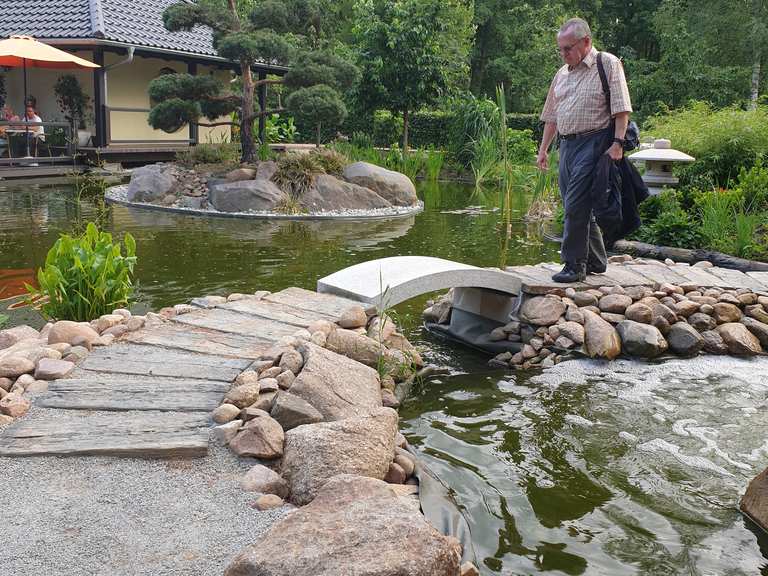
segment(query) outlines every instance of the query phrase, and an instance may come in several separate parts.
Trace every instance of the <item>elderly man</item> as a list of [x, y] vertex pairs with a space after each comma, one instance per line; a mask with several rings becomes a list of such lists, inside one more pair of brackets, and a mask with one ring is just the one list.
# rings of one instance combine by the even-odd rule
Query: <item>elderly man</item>
[[632, 109], [622, 65], [614, 55], [603, 52], [601, 58], [611, 92], [610, 111], [599, 73], [597, 61], [598, 53], [592, 44], [590, 27], [583, 19], [574, 18], [567, 21], [560, 30], [557, 39], [559, 52], [565, 64], [556, 74], [551, 84], [541, 117], [545, 127], [536, 162], [541, 170], [548, 169], [548, 149], [556, 134], [560, 134], [559, 184], [564, 207], [565, 219], [561, 256], [564, 266], [563, 270], [552, 277], [555, 282], [582, 282], [588, 273], [602, 273], [606, 270], [607, 258], [601, 233], [592, 214], [591, 188], [596, 165], [601, 155], [605, 153], [615, 160], [622, 159], [624, 138]]

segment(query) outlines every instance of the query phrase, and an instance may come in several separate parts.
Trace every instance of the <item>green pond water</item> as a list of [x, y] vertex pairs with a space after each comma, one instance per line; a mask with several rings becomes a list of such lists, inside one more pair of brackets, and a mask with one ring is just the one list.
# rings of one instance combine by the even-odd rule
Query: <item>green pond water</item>
[[[649, 364], [623, 361], [605, 365], [584, 361], [566, 362], [541, 375], [488, 370], [487, 356], [434, 339], [422, 329], [420, 319], [427, 295], [397, 307], [398, 318], [413, 342], [428, 346], [427, 360], [451, 367], [451, 373], [418, 383], [401, 409], [401, 428], [429, 465], [451, 489], [469, 521], [477, 560], [483, 574], [578, 574], [727, 575], [768, 574], [768, 543], [738, 513], [738, 500], [748, 481], [768, 464], [768, 360], [706, 359]], [[413, 217], [382, 221], [286, 222], [210, 219], [113, 207], [102, 217], [116, 236], [129, 232], [137, 238], [139, 312], [183, 302], [195, 296], [298, 286], [313, 289], [318, 278], [361, 261], [395, 255], [431, 255], [483, 266], [511, 265], [557, 259], [557, 247], [542, 241], [539, 228], [516, 222], [510, 240], [505, 239], [498, 193], [474, 195], [469, 187], [443, 184], [419, 186], [426, 211]], [[0, 298], [7, 296], [40, 265], [57, 235], [98, 214], [95, 206], [87, 202], [77, 204], [70, 189], [0, 186]], [[28, 310], [12, 311], [12, 323], [38, 321]], [[514, 205], [516, 217], [525, 206]]]

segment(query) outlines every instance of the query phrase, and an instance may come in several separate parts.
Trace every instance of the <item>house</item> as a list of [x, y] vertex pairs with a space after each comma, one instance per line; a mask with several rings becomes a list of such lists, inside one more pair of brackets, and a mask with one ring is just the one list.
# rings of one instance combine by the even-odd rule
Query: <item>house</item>
[[[183, 72], [214, 75], [223, 83], [231, 82], [239, 66], [216, 55], [210, 29], [199, 26], [188, 32], [169, 32], [163, 27], [162, 12], [178, 0], [0, 0], [0, 37], [5, 38], [15, 35], [26, 35], [101, 65], [95, 70], [55, 70], [36, 68], [28, 70], [28, 93], [36, 97], [39, 113], [44, 121], [64, 119], [52, 89], [61, 73], [74, 74], [93, 103], [86, 127], [93, 135], [84, 149], [99, 153], [102, 157], [125, 161], [159, 159], [196, 143], [229, 141], [230, 127], [198, 128], [187, 125], [172, 133], [154, 129], [146, 122], [151, 105], [147, 89], [150, 81], [163, 74]], [[23, 109], [23, 73], [19, 68], [0, 69], [5, 78], [8, 105], [18, 112]], [[268, 74], [284, 75], [286, 68], [266, 65], [254, 66], [254, 73], [263, 79]], [[261, 101], [266, 97], [265, 88], [258, 93]]]

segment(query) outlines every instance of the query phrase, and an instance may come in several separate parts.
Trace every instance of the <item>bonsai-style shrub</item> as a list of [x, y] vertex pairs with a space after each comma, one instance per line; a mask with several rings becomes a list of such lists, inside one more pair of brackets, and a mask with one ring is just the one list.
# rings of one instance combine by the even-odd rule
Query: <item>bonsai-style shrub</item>
[[347, 111], [344, 103], [338, 93], [328, 85], [321, 84], [307, 88], [301, 88], [289, 95], [286, 101], [287, 109], [293, 113], [298, 122], [308, 125], [314, 125], [316, 130], [316, 146], [320, 147], [321, 137], [321, 132], [323, 125], [327, 127], [339, 127], [347, 117]]
[[45, 318], [58, 320], [89, 321], [111, 312], [114, 308], [128, 306], [133, 295], [133, 272], [137, 260], [135, 255], [136, 245], [133, 237], [127, 232], [122, 243], [113, 241], [111, 234], [99, 231], [94, 223], [90, 221], [83, 235], [76, 237], [62, 234], [49, 251], [43, 268], [38, 269], [37, 277], [39, 288], [26, 284], [31, 301], [43, 301], [41, 312]]
[[85, 116], [90, 106], [90, 97], [83, 90], [75, 75], [67, 74], [59, 77], [54, 86], [54, 92], [56, 96], [57, 102], [66, 119], [72, 126], [73, 130], [80, 129], [85, 129]]

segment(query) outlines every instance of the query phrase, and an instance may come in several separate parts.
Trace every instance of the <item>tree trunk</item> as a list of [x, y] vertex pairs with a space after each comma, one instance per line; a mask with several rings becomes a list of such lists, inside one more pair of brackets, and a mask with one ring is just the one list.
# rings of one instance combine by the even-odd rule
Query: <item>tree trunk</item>
[[759, 49], [755, 49], [751, 83], [751, 89], [749, 109], [753, 110], [757, 109], [757, 104], [759, 96], [759, 92], [761, 71], [761, 55]]
[[409, 112], [406, 108], [403, 113], [403, 154], [404, 156], [408, 154], [409, 140]]

